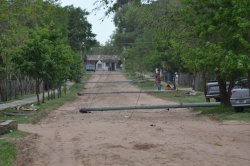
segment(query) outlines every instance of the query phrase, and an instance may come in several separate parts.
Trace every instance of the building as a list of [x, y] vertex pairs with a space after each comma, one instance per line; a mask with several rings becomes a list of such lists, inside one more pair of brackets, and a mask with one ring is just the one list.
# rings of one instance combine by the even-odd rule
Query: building
[[95, 65], [95, 69], [98, 70], [111, 70], [113, 71], [121, 69], [121, 58], [116, 55], [87, 55], [86, 60], [86, 65]]

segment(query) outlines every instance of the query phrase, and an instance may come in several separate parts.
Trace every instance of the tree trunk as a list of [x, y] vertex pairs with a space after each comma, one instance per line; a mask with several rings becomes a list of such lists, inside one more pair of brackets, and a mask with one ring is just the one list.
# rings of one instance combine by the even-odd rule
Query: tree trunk
[[203, 89], [205, 96], [206, 94], [205, 95], [206, 92], [206, 80], [207, 82], [206, 77], [206, 71], [204, 69], [202, 72], [202, 78], [203, 82], [202, 80], [203, 85]]
[[55, 87], [54, 89], [53, 87], [53, 99], [57, 98], [56, 97]]
[[2, 88], [3, 90], [2, 85], [2, 81], [0, 79], [0, 102], [4, 101], [2, 100], [3, 98], [3, 92]]
[[[206, 70], [203, 70], [202, 73], [202, 82], [204, 95], [206, 96], [207, 92], [206, 85], [207, 80], [206, 79]], [[206, 98], [206, 102], [210, 102], [210, 98]]]
[[24, 92], [25, 96], [28, 92], [26, 91], [28, 90], [27, 85], [28, 87], [28, 81], [26, 77], [25, 79]]
[[62, 97], [61, 96], [61, 85], [59, 83], [58, 88], [58, 98]]
[[42, 84], [43, 82], [43, 90], [42, 99], [42, 103], [44, 103], [45, 99], [45, 82], [43, 80]]
[[13, 90], [12, 85], [11, 79], [8, 79], [8, 83], [9, 91], [9, 100], [11, 100], [13, 95], [12, 92], [12, 88]]
[[218, 85], [219, 83], [220, 96], [220, 100], [222, 105], [227, 106], [231, 106], [230, 99], [230, 93], [231, 92], [227, 91], [227, 86], [226, 82], [223, 78], [222, 79], [220, 75], [217, 75]]
[[50, 100], [50, 89], [48, 87], [47, 92], [47, 99]]
[[37, 104], [40, 105], [39, 93], [40, 91], [39, 92], [40, 84], [39, 79], [37, 79], [36, 82], [36, 90], [37, 100]]
[[4, 82], [5, 91], [4, 100], [7, 101], [8, 101], [8, 91], [9, 93], [8, 84], [8, 80], [6, 78]]
[[16, 78], [14, 85], [14, 92], [15, 100], [17, 98], [18, 94], [18, 88], [16, 87], [19, 87], [17, 79]]
[[65, 96], [67, 92], [67, 87], [66, 82], [63, 86], [63, 89]]
[[248, 79], [248, 83], [249, 93], [249, 97], [250, 95], [250, 70], [248, 70], [247, 75]]

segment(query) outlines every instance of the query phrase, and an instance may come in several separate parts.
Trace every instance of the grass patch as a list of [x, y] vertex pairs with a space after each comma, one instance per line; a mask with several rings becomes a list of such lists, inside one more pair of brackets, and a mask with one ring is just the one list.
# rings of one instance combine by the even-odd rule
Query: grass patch
[[5, 140], [0, 140], [0, 165], [5, 166], [12, 166], [12, 163], [16, 155], [16, 149], [14, 144], [9, 142]]
[[[200, 111], [202, 115], [212, 116], [217, 119], [220, 120], [234, 120], [245, 121], [250, 122], [250, 108], [246, 108], [243, 113], [239, 113], [234, 111], [233, 107], [229, 107], [220, 106], [216, 107], [207, 107], [197, 108], [193, 108], [194, 111]], [[176, 90], [178, 91], [174, 91], [163, 93], [152, 93], [151, 95], [161, 98], [165, 100], [177, 102], [182, 103], [189, 103], [202, 102], [206, 102], [204, 95], [202, 92], [197, 92], [197, 95], [193, 96], [186, 95], [188, 91], [184, 90]], [[150, 82], [137, 83], [136, 85], [140, 88], [144, 90], [150, 90], [155, 89], [156, 91], [157, 87], [153, 81], [148, 81]]]
[[[197, 95], [191, 96], [187, 94], [188, 92], [189, 91], [181, 90], [172, 90], [174, 91], [170, 91], [161, 93], [152, 93], [152, 95], [159, 97], [166, 100], [177, 102], [193, 103], [196, 102], [205, 102], [205, 98], [202, 92], [197, 92], [196, 91]], [[147, 90], [152, 90], [152, 89], [156, 90], [157, 88], [154, 82], [152, 81], [147, 81], [149, 82], [138, 83], [137, 86], [139, 86], [140, 89]]]
[[[18, 122], [19, 123], [27, 123], [31, 122], [31, 116], [9, 116], [4, 114], [0, 112], [0, 120], [14, 120]], [[2, 111], [3, 112], [16, 112], [16, 110], [12, 108], [9, 108]]]
[[0, 165], [3, 166], [12, 166], [12, 164], [15, 158], [17, 153], [15, 145], [14, 140], [18, 138], [22, 138], [28, 135], [28, 133], [27, 132], [17, 131], [19, 130], [15, 130], [10, 133], [6, 134], [0, 136]]
[[25, 137], [29, 135], [29, 133], [23, 131], [15, 130], [11, 132], [4, 135], [3, 135], [5, 139], [22, 138]]
[[15, 130], [10, 133], [6, 134], [0, 136], [0, 165], [3, 166], [12, 166], [12, 164], [15, 159], [17, 152], [16, 147], [14, 142], [15, 142], [14, 140], [18, 138], [22, 138], [28, 135], [30, 135], [26, 132]]
[[212, 116], [219, 120], [232, 120], [245, 121], [250, 122], [250, 108], [246, 108], [244, 111], [244, 112], [236, 113], [232, 107], [217, 106], [219, 107], [202, 108], [194, 108], [195, 111], [201, 111], [201, 114], [205, 115]]

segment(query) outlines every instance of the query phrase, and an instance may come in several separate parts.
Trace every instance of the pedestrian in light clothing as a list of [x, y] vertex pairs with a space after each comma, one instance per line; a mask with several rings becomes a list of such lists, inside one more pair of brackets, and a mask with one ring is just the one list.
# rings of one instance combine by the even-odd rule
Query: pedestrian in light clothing
[[160, 74], [160, 70], [159, 68], [156, 74], [155, 79], [155, 80], [158, 90], [161, 90], [161, 79]]

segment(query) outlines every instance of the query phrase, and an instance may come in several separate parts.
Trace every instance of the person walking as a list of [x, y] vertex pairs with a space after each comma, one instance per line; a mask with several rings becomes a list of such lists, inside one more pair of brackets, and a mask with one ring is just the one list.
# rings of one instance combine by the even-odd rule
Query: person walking
[[161, 90], [161, 79], [160, 74], [160, 70], [159, 68], [156, 74], [155, 79], [155, 80], [158, 90]]

